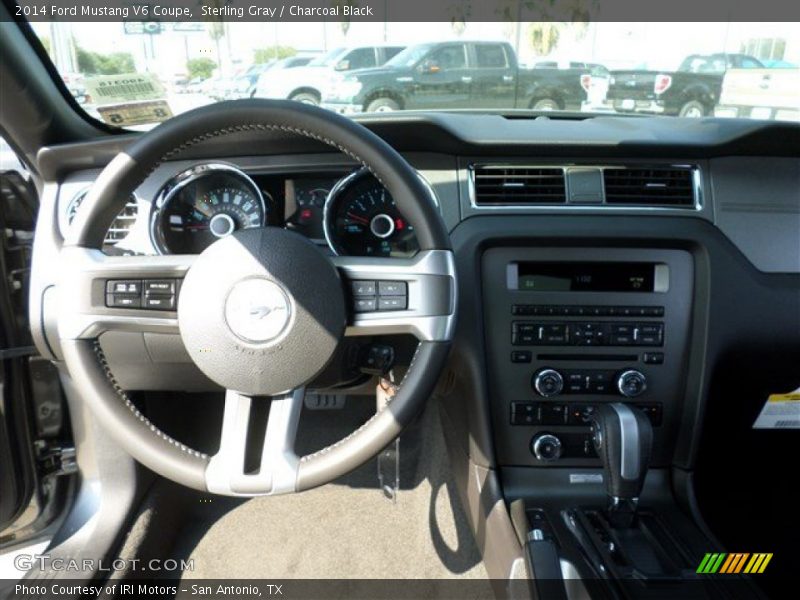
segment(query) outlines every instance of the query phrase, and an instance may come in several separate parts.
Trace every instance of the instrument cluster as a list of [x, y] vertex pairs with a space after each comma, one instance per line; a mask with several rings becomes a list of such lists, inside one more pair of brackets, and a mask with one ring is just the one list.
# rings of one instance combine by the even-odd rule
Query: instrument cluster
[[194, 166], [173, 177], [158, 193], [151, 213], [150, 234], [153, 245], [160, 254], [197, 254], [219, 239], [246, 228], [273, 226], [293, 230], [315, 242], [327, 245], [332, 253], [340, 255], [390, 257], [407, 257], [417, 253], [418, 245], [413, 228], [398, 209], [390, 193], [365, 168], [346, 174], [339, 172], [301, 172], [293, 174], [246, 172], [228, 163], [208, 163]]

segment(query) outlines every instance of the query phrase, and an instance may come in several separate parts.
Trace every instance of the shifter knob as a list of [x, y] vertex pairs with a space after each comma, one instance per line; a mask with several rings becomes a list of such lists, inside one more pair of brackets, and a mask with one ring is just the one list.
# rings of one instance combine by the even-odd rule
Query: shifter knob
[[628, 502], [635, 503], [641, 493], [650, 458], [652, 446], [652, 426], [646, 415], [638, 409], [622, 403], [598, 405], [591, 418], [593, 444], [603, 463], [606, 490], [613, 503]]

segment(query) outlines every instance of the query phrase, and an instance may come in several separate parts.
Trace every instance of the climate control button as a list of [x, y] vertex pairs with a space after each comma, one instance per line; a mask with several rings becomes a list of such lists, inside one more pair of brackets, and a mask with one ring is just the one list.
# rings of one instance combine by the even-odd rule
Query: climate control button
[[544, 461], [554, 461], [561, 457], [562, 451], [562, 445], [560, 439], [553, 434], [545, 433], [534, 437], [531, 443], [531, 451], [537, 459]]

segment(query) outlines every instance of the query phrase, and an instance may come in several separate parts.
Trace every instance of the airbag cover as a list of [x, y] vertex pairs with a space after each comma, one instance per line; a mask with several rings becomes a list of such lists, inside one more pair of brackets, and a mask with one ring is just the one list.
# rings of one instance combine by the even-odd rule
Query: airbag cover
[[305, 385], [327, 365], [344, 333], [346, 314], [343, 286], [337, 270], [319, 248], [301, 235], [278, 228], [269, 227], [240, 231], [213, 244], [200, 255], [187, 273], [180, 289], [178, 304], [178, 319], [181, 336], [188, 352], [199, 368], [211, 379], [226, 388], [250, 395], [272, 395]]

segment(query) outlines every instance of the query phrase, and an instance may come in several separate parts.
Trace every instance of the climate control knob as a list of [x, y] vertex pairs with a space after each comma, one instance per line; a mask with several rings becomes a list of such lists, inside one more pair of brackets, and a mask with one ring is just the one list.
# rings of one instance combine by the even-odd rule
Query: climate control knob
[[564, 383], [563, 378], [559, 372], [553, 369], [546, 368], [541, 370], [535, 374], [533, 381], [533, 386], [536, 392], [543, 397], [550, 397], [560, 394], [563, 389]]
[[537, 459], [544, 461], [553, 461], [559, 459], [562, 453], [562, 445], [560, 439], [552, 434], [546, 433], [536, 436], [531, 443], [531, 450]]
[[641, 395], [647, 389], [647, 381], [645, 375], [636, 370], [627, 370], [620, 374], [617, 381], [617, 386], [618, 390], [623, 396], [631, 398]]

